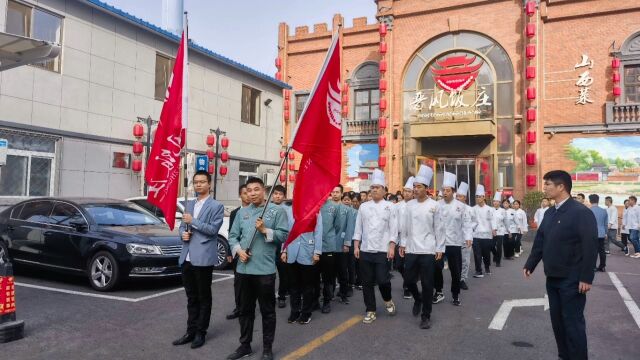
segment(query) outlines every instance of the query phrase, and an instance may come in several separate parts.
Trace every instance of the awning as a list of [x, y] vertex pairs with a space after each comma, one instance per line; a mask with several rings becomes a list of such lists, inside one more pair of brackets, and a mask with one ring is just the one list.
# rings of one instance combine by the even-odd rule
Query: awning
[[61, 47], [59, 45], [40, 40], [36, 40], [31, 38], [0, 32], [0, 72], [9, 69], [24, 65], [41, 62], [54, 58], [59, 55]]

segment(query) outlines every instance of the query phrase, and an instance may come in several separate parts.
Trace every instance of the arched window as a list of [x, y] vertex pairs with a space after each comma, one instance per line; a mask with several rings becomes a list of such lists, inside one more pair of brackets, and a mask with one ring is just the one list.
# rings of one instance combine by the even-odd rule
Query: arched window
[[626, 104], [633, 103], [640, 103], [640, 32], [637, 32], [626, 40], [623, 45], [620, 52], [621, 66], [620, 75], [621, 73], [622, 87], [622, 103]]
[[369, 61], [357, 67], [349, 80], [351, 95], [349, 104], [350, 108], [348, 119], [345, 119], [343, 137], [346, 140], [372, 140], [377, 138], [378, 133], [379, 101], [380, 97], [379, 88], [379, 68], [377, 62]]

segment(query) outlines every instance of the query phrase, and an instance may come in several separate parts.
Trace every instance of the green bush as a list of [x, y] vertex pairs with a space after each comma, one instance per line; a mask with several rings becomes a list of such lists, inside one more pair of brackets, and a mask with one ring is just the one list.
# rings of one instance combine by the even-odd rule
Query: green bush
[[542, 200], [545, 196], [543, 192], [539, 191], [533, 191], [526, 193], [523, 199], [523, 207], [529, 219], [533, 217], [536, 211], [540, 206]]

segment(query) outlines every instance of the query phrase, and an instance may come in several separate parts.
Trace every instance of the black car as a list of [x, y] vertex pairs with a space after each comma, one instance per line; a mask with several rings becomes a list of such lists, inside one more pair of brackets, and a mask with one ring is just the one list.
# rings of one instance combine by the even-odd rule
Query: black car
[[21, 202], [0, 213], [0, 258], [6, 256], [17, 263], [41, 266], [54, 270], [85, 274], [93, 288], [100, 291], [110, 291], [128, 277], [155, 278], [181, 275], [178, 260], [183, 245], [176, 232], [169, 230], [166, 224], [138, 205], [122, 200], [91, 198], [39, 198]]

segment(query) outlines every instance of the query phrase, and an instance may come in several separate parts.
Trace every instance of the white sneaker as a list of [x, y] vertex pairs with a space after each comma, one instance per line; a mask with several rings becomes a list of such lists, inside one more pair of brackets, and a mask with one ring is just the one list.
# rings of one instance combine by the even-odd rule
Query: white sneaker
[[521, 257], [520, 256], [520, 253], [516, 253], [515, 256], [517, 258]]
[[396, 307], [393, 301], [391, 299], [390, 301], [385, 303], [385, 307], [387, 312], [390, 316], [392, 316], [396, 315]]
[[370, 324], [376, 320], [376, 313], [374, 312], [367, 312], [364, 318], [363, 319], [363, 323], [368, 324]]
[[630, 257], [634, 258], [640, 258], [640, 252], [638, 252], [636, 253]]

